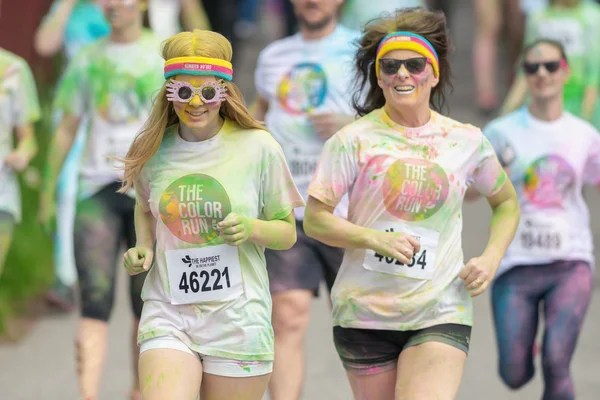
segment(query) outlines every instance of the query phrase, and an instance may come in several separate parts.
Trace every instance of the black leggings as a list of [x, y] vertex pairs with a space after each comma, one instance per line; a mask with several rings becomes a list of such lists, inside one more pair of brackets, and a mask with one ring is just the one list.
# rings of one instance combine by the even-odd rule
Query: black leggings
[[[126, 195], [117, 193], [119, 186], [118, 182], [107, 186], [89, 198], [81, 201], [77, 204], [74, 228], [74, 237], [75, 259], [78, 274], [82, 317], [108, 322], [113, 306], [117, 269], [123, 263], [120, 254], [122, 240], [124, 239], [128, 248], [134, 247], [136, 242], [134, 222], [134, 214], [135, 200]], [[146, 273], [130, 277], [130, 293], [131, 303], [135, 317], [140, 318], [142, 309], [141, 291], [146, 275]]]

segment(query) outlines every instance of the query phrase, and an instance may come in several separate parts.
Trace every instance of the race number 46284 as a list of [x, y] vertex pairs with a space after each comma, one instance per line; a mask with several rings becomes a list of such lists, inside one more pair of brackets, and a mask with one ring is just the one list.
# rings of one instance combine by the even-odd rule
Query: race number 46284
[[420, 243], [420, 250], [413, 255], [410, 261], [406, 264], [394, 258], [382, 255], [372, 250], [367, 250], [363, 265], [367, 270], [416, 279], [428, 280], [432, 278], [435, 270], [435, 256], [439, 238], [439, 232], [419, 227], [410, 227], [400, 223], [385, 223], [385, 227], [381, 227], [378, 230], [390, 233], [400, 232], [415, 237]]

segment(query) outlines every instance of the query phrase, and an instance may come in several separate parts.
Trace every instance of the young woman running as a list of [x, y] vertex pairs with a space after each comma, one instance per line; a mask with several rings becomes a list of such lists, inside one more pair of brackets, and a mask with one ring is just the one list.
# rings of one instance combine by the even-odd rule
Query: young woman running
[[531, 380], [534, 374], [534, 341], [538, 330], [539, 308], [543, 305], [544, 332], [541, 352], [544, 383], [543, 399], [575, 399], [574, 388], [569, 368], [593, 290], [592, 267], [594, 263], [592, 234], [590, 230], [589, 212], [582, 194], [584, 184], [600, 184], [600, 135], [592, 125], [564, 110], [564, 88], [571, 72], [563, 46], [557, 41], [542, 39], [527, 46], [524, 51], [522, 68], [527, 80], [527, 88], [532, 100], [528, 106], [491, 122], [484, 131], [495, 149], [518, 193], [522, 214], [516, 237], [503, 259], [492, 287], [492, 301], [499, 355], [499, 373], [505, 384], [516, 390]]
[[196, 399], [200, 391], [202, 399], [237, 399], [260, 400], [265, 393], [272, 369], [274, 353], [274, 341], [271, 323], [271, 301], [264, 249], [288, 250], [296, 241], [294, 208], [304, 206], [304, 201], [295, 186], [281, 148], [263, 126], [251, 117], [243, 102], [239, 89], [232, 83], [231, 44], [226, 38], [215, 32], [196, 30], [178, 34], [165, 42], [163, 49], [165, 83], [157, 98], [145, 128], [136, 138], [125, 159], [126, 170], [123, 190], [134, 187], [137, 195], [136, 214], [137, 245], [124, 255], [125, 268], [133, 275], [150, 270], [142, 294], [144, 305], [138, 338], [140, 345], [140, 378], [144, 399]]
[[[479, 295], [487, 288], [515, 232], [519, 217], [517, 197], [491, 146], [478, 128], [448, 118], [440, 114], [450, 76], [448, 32], [443, 14], [417, 9], [398, 13], [389, 18], [375, 20], [365, 28], [356, 60], [360, 84], [370, 83], [368, 95], [355, 107], [362, 117], [341, 130], [326, 143], [319, 165], [308, 191], [309, 197], [304, 226], [307, 234], [330, 245], [347, 248], [342, 265], [332, 290], [334, 341], [357, 399], [454, 399], [459, 387], [468, 350], [473, 316], [471, 296]], [[464, 263], [461, 243], [463, 198], [468, 185], [487, 197], [493, 213], [488, 244], [482, 255]], [[348, 222], [331, 213], [346, 192], [350, 197]]]

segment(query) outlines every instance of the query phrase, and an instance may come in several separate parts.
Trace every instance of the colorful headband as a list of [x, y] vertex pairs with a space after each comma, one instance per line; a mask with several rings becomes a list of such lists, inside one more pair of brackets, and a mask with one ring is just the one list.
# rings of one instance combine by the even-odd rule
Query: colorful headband
[[436, 77], [439, 77], [439, 61], [437, 53], [434, 48], [428, 40], [421, 36], [410, 32], [406, 32], [396, 32], [389, 34], [382, 39], [377, 49], [376, 64], [376, 74], [378, 78], [380, 74], [379, 69], [379, 59], [384, 55], [393, 50], [412, 50], [426, 57], [432, 66]]
[[178, 57], [166, 61], [164, 65], [164, 78], [167, 79], [173, 76], [180, 74], [203, 76], [216, 76], [228, 81], [232, 80], [233, 71], [231, 63], [221, 59], [202, 57]]

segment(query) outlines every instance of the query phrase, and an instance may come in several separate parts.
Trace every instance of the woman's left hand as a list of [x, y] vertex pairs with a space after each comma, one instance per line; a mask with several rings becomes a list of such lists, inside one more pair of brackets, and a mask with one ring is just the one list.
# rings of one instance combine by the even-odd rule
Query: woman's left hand
[[248, 240], [250, 236], [250, 222], [249, 218], [243, 216], [233, 212], [228, 214], [224, 220], [218, 223], [218, 229], [226, 244], [234, 246], [239, 246]]
[[494, 277], [496, 268], [495, 269], [493, 261], [483, 256], [470, 259], [468, 263], [462, 268], [459, 274], [459, 277], [464, 280], [466, 288], [470, 291], [472, 297], [478, 296], [486, 290]]

